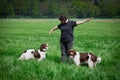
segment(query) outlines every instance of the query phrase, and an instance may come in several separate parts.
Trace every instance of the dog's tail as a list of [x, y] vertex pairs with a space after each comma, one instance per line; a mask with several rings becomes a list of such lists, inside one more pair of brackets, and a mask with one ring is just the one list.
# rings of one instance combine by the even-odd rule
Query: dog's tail
[[101, 61], [101, 57], [98, 57], [97, 59], [97, 63], [100, 63]]

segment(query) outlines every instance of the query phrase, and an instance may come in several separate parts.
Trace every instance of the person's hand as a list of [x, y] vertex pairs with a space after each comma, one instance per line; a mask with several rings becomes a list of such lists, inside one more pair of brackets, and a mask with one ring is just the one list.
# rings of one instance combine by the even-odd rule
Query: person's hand
[[92, 19], [88, 18], [86, 20], [87, 22], [91, 20]]

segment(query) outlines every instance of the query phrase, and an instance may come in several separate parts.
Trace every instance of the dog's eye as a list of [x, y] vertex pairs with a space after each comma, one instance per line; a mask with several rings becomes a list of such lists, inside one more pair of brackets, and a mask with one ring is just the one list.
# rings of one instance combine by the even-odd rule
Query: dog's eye
[[70, 54], [70, 56], [73, 56], [73, 54]]

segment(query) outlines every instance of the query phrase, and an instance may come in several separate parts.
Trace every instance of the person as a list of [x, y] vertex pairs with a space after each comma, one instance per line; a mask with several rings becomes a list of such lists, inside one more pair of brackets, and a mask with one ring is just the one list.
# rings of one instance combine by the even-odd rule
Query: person
[[58, 25], [52, 28], [49, 32], [49, 34], [53, 34], [51, 33], [58, 29], [62, 30], [61, 31], [60, 45], [61, 49], [61, 60], [64, 64], [64, 62], [68, 62], [69, 60], [69, 55], [67, 54], [69, 49], [70, 51], [73, 47], [74, 39], [73, 33], [75, 25], [76, 26], [80, 24], [82, 24], [86, 22], [90, 21], [90, 18], [84, 19], [86, 20], [76, 21], [68, 20], [68, 18], [66, 16], [62, 15], [59, 17], [59, 19], [61, 23]]

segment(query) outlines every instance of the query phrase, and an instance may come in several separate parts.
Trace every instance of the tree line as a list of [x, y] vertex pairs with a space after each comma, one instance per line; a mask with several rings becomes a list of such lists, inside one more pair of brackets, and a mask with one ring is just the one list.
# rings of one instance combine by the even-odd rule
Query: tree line
[[120, 0], [0, 0], [0, 18], [54, 18], [58, 17], [58, 16], [63, 14], [69, 17], [74, 18], [84, 18], [88, 17], [101, 18], [120, 18]]

